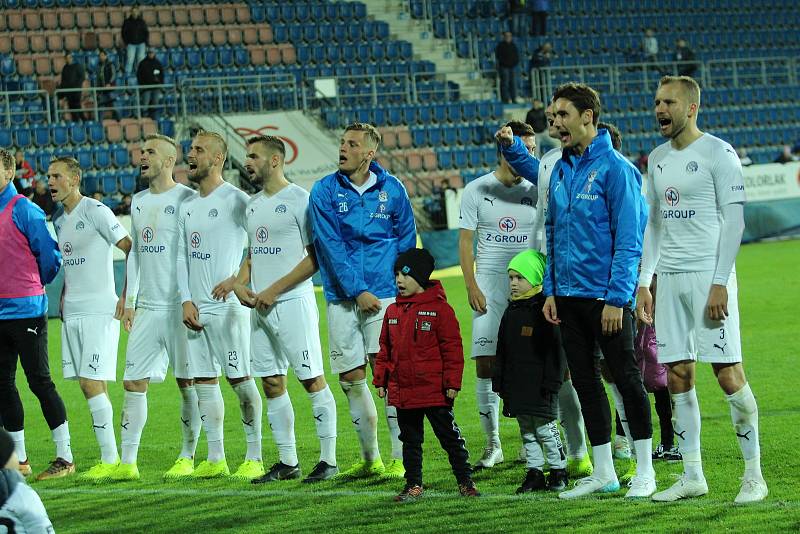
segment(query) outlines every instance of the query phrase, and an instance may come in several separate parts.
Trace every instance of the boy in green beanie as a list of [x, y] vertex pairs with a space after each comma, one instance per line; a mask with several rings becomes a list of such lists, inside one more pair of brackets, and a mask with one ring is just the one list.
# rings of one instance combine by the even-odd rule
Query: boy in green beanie
[[[545, 258], [540, 252], [529, 249], [516, 255], [509, 264], [510, 302], [501, 320], [492, 388], [503, 399], [503, 414], [508, 417], [515, 417], [518, 421], [525, 451], [527, 472], [523, 483], [517, 490], [518, 494], [544, 489], [560, 492], [567, 486], [566, 459], [556, 422], [558, 415], [558, 392], [562, 384], [566, 366], [563, 354], [558, 348], [554, 327], [545, 320], [542, 310], [545, 299], [541, 292]], [[549, 476], [545, 480], [544, 471], [545, 462], [549, 467]]]

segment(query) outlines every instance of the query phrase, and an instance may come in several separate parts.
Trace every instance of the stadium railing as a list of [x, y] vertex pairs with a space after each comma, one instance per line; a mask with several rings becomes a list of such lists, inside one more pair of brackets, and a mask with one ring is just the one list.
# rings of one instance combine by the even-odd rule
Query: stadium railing
[[531, 94], [546, 101], [559, 84], [569, 81], [575, 81], [589, 84], [601, 91], [609, 93], [619, 93], [649, 91], [654, 90], [661, 76], [666, 74], [677, 75], [681, 67], [695, 65], [698, 73], [696, 77], [704, 88], [724, 87], [742, 87], [784, 85], [796, 85], [799, 77], [800, 61], [793, 57], [765, 57], [761, 58], [712, 60], [705, 61], [659, 62], [626, 63], [560, 67], [545, 67], [531, 70]]
[[[48, 92], [41, 90], [28, 90], [26, 91], [12, 91], [0, 92], [0, 113], [2, 117], [1, 123], [8, 127], [12, 126], [19, 123], [32, 122], [41, 122], [43, 118], [47, 118], [51, 117], [51, 103]], [[39, 105], [32, 106], [30, 105], [38, 102]]]
[[[174, 93], [176, 85], [170, 84], [148, 85], [127, 86], [123, 89], [118, 87], [89, 87], [70, 89], [59, 89], [54, 92], [52, 105], [54, 110], [53, 118], [57, 122], [64, 120], [63, 114], [91, 113], [93, 120], [103, 120], [105, 112], [116, 112], [126, 116], [141, 118], [151, 112], [159, 111], [163, 115], [176, 115], [176, 110], [171, 99], [164, 98], [167, 94]], [[60, 107], [59, 102], [69, 94], [81, 93], [81, 108]], [[156, 90], [161, 92], [158, 103], [146, 105], [143, 102], [143, 93], [150, 90]], [[99, 105], [103, 102], [111, 105]]]

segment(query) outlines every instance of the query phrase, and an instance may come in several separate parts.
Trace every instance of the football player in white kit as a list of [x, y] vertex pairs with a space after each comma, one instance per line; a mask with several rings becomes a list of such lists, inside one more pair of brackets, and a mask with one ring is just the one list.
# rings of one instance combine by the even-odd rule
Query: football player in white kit
[[54, 217], [54, 224], [63, 256], [64, 278], [61, 313], [63, 322], [61, 334], [63, 374], [65, 379], [77, 379], [90, 409], [93, 427], [101, 452], [101, 461], [81, 475], [81, 479], [98, 483], [110, 480], [119, 463], [119, 459], [113, 427], [113, 410], [108, 394], [107, 381], [115, 381], [119, 331], [124, 301], [116, 296], [113, 272], [113, 246], [117, 247], [127, 255], [131, 248], [131, 240], [126, 230], [106, 205], [80, 194], [81, 171], [77, 160], [68, 156], [53, 159], [48, 169], [48, 181], [53, 199], [63, 204], [63, 212]]
[[[500, 321], [507, 305], [509, 292], [508, 263], [520, 251], [533, 247], [534, 223], [536, 212], [537, 186], [514, 172], [501, 155], [497, 170], [471, 181], [464, 189], [460, 210], [459, 256], [468, 294], [469, 305], [473, 310], [471, 357], [475, 360], [477, 377], [476, 392], [481, 426], [486, 436], [486, 444], [483, 454], [474, 466], [475, 470], [490, 468], [504, 460], [499, 435], [499, 397], [492, 390], [493, 367]], [[512, 121], [507, 124], [516, 136], [520, 137], [531, 154], [535, 151], [535, 133], [529, 125], [518, 121]], [[473, 247], [477, 238], [477, 266]]]
[[319, 461], [303, 482], [313, 482], [330, 479], [338, 473], [336, 458], [336, 406], [334, 397], [325, 379], [319, 333], [319, 315], [311, 277], [317, 268], [311, 236], [311, 226], [307, 216], [309, 193], [286, 179], [284, 174], [285, 146], [280, 137], [260, 136], [248, 140], [245, 167], [256, 183], [261, 182], [264, 189], [251, 198], [246, 210], [246, 226], [250, 244], [248, 257], [240, 270], [234, 290], [241, 303], [251, 308], [251, 368], [253, 376], [261, 378], [267, 401], [267, 416], [279, 453], [279, 460], [262, 477], [253, 479], [253, 483], [300, 478], [301, 471], [297, 455], [294, 427], [295, 414], [287, 388], [286, 376], [290, 366], [310, 397], [312, 412], [321, 449]]
[[649, 324], [653, 321], [652, 296], [649, 289], [653, 273], [658, 274], [656, 326], [659, 362], [668, 366], [668, 387], [672, 397], [675, 432], [683, 459], [684, 474], [673, 486], [652, 496], [654, 501], [671, 501], [707, 494], [708, 487], [702, 471], [700, 440], [701, 417], [695, 387], [696, 361], [710, 363], [729, 404], [734, 427], [745, 462], [741, 488], [734, 502], [745, 503], [763, 500], [769, 493], [761, 472], [757, 404], [745, 375], [742, 363], [736, 278], [734, 264], [744, 229], [743, 206], [746, 198], [740, 161], [730, 144], [698, 129], [697, 118], [700, 102], [700, 88], [693, 78], [667, 76], [661, 79], [655, 98], [655, 111], [661, 134], [669, 140], [652, 151], [648, 161], [650, 172], [647, 189], [650, 217], [645, 236], [637, 308], [640, 319]]
[[194, 194], [193, 190], [173, 180], [173, 171], [177, 158], [177, 143], [167, 136], [153, 134], [146, 137], [141, 156], [141, 176], [149, 182], [149, 188], [134, 194], [131, 206], [131, 218], [133, 246], [127, 262], [126, 297], [123, 326], [130, 334], [127, 345], [125, 371], [123, 379], [125, 394], [121, 423], [121, 464], [112, 477], [116, 480], [135, 480], [139, 478], [137, 457], [140, 440], [148, 415], [147, 392], [149, 383], [164, 382], [168, 365], [172, 367], [181, 396], [181, 411], [182, 449], [176, 462], [163, 476], [168, 480], [190, 476], [194, 469], [194, 456], [201, 425], [197, 396], [187, 355], [187, 330], [182, 324], [182, 313], [177, 281], [178, 225], [178, 211], [183, 201]]
[[238, 479], [251, 480], [265, 474], [261, 457], [261, 431], [262, 401], [256, 385], [250, 374], [250, 315], [230, 293], [246, 246], [245, 209], [249, 198], [247, 194], [222, 179], [222, 171], [227, 153], [227, 145], [219, 134], [201, 130], [196, 134], [187, 157], [190, 180], [198, 185], [198, 193], [184, 201], [179, 210], [179, 251], [177, 261], [178, 284], [183, 308], [183, 323], [189, 328], [188, 345], [190, 366], [195, 376], [195, 385], [201, 417], [208, 442], [208, 459], [197, 466], [192, 475], [196, 478], [211, 478], [227, 476], [229, 471], [224, 451], [223, 434], [224, 406], [218, 378], [223, 372], [238, 397], [247, 445], [245, 460], [233, 476]]

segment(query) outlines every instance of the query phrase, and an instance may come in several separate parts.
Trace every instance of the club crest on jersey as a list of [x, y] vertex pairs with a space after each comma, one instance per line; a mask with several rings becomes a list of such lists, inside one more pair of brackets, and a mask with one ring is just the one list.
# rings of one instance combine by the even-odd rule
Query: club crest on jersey
[[84, 222], [82, 221], [78, 221], [75, 227], [76, 230], [83, 230], [85, 226]]
[[501, 231], [507, 232], [511, 232], [515, 230], [517, 226], [517, 223], [515, 219], [511, 217], [503, 217], [499, 220], [498, 225]]
[[287, 208], [285, 204], [279, 204], [275, 209], [275, 213], [285, 213], [287, 212]]
[[380, 191], [378, 195], [378, 199], [380, 202], [384, 202], [388, 201], [388, 194], [386, 191], [382, 190], [383, 191]]
[[597, 170], [593, 170], [588, 174], [587, 184], [585, 189], [585, 193], [590, 193], [591, 191], [592, 186], [597, 174]]
[[190, 237], [190, 243], [192, 248], [197, 248], [200, 246], [201, 242], [201, 237], [199, 233], [197, 232], [192, 232], [191, 236]]
[[64, 254], [68, 256], [72, 254], [73, 248], [70, 242], [65, 242], [63, 249]]
[[214, 208], [213, 208], [209, 211], [208, 216], [210, 218], [216, 218], [218, 215], [218, 210]]
[[170, 214], [170, 215], [175, 213], [175, 209], [174, 206], [170, 205], [169, 205], [165, 207], [164, 212], [166, 214]]
[[696, 172], [699, 168], [698, 162], [694, 161], [690, 161], [686, 166], [686, 172], [691, 174]]
[[142, 240], [146, 243], [150, 243], [152, 240], [154, 236], [154, 232], [152, 228], [148, 226], [142, 230]]
[[533, 205], [533, 201], [532, 198], [528, 197], [523, 197], [520, 202], [523, 205], [527, 206], [531, 206]]
[[255, 235], [256, 235], [256, 239], [259, 243], [263, 243], [267, 241], [268, 239], [268, 231], [266, 227], [262, 226], [261, 226], [257, 228]]
[[668, 206], [676, 206], [679, 202], [680, 197], [677, 189], [673, 187], [668, 187], [665, 191], [664, 196], [665, 194], [665, 200]]

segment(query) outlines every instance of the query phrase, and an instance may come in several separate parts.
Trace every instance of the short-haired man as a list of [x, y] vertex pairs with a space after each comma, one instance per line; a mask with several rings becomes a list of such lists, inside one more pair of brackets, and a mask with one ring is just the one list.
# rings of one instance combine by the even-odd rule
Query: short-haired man
[[[479, 419], [486, 438], [483, 454], [473, 467], [477, 470], [490, 468], [504, 460], [499, 434], [499, 416], [500, 398], [491, 388], [499, 325], [508, 302], [509, 286], [507, 267], [510, 260], [518, 253], [533, 246], [532, 240], [537, 199], [536, 184], [525, 179], [512, 168], [501, 154], [497, 169], [468, 183], [462, 195], [460, 211], [459, 258], [467, 290], [469, 304], [473, 311], [471, 357], [475, 361], [477, 378], [476, 391]], [[531, 155], [535, 150], [535, 133], [530, 125], [519, 121], [511, 121], [505, 125], [508, 135], [517, 136]], [[474, 243], [477, 238], [477, 259], [473, 251]]]
[[113, 408], [108, 394], [107, 381], [115, 381], [120, 324], [125, 299], [116, 297], [113, 270], [113, 247], [119, 248], [127, 255], [131, 248], [131, 237], [107, 206], [80, 194], [81, 170], [77, 161], [70, 157], [59, 157], [51, 161], [47, 174], [53, 199], [62, 203], [63, 212], [53, 218], [60, 248], [64, 256], [64, 288], [61, 312], [63, 323], [61, 333], [62, 362], [64, 378], [78, 380], [91, 412], [93, 426], [101, 454], [100, 462], [81, 475], [81, 479], [98, 483], [109, 481], [118, 467], [119, 459], [113, 427]]
[[37, 479], [55, 478], [74, 473], [75, 469], [70, 444], [70, 437], [65, 406], [51, 378], [49, 366], [47, 328], [48, 297], [43, 286], [53, 280], [61, 266], [62, 258], [55, 242], [48, 232], [43, 211], [19, 193], [12, 182], [15, 174], [15, 158], [7, 151], [0, 148], [0, 255], [3, 259], [0, 263], [0, 420], [13, 439], [20, 464], [20, 472], [27, 477], [32, 473], [25, 447], [23, 406], [15, 383], [18, 358], [23, 368], [30, 388], [38, 400], [56, 446], [56, 459]]
[[242, 480], [251, 480], [264, 474], [261, 452], [261, 430], [262, 402], [258, 389], [250, 375], [250, 322], [248, 312], [234, 298], [229, 298], [246, 245], [245, 210], [249, 197], [242, 191], [222, 179], [222, 172], [227, 153], [227, 144], [219, 134], [201, 130], [196, 134], [187, 157], [190, 180], [197, 185], [197, 194], [186, 199], [180, 207], [178, 221], [179, 233], [177, 265], [178, 286], [183, 309], [183, 322], [189, 330], [188, 336], [189, 366], [193, 373], [200, 414], [208, 442], [208, 459], [195, 468], [192, 477], [205, 479], [230, 475], [225, 455], [223, 437], [224, 404], [218, 378], [223, 372], [238, 398], [247, 445], [245, 460], [232, 476]]
[[321, 179], [313, 185], [310, 197], [310, 212], [314, 236], [314, 243], [326, 297], [331, 370], [339, 375], [340, 384], [347, 397], [352, 421], [359, 438], [362, 460], [337, 476], [344, 478], [361, 478], [380, 474], [392, 478], [402, 478], [405, 472], [402, 462], [402, 446], [395, 407], [386, 404], [386, 412], [392, 445], [392, 462], [385, 468], [378, 449], [377, 434], [377, 413], [374, 400], [366, 382], [366, 364], [373, 361], [380, 348], [379, 341], [383, 317], [387, 306], [394, 301], [397, 292], [393, 270], [394, 262], [400, 251], [416, 247], [416, 232], [412, 208], [403, 184], [374, 161], [381, 139], [379, 132], [371, 124], [353, 123], [347, 127], [340, 141], [338, 171]]
[[652, 434], [649, 402], [634, 355], [632, 302], [640, 256], [645, 214], [641, 192], [641, 175], [626, 158], [613, 149], [608, 131], [596, 129], [600, 112], [599, 95], [587, 85], [570, 83], [559, 87], [554, 94], [554, 125], [558, 130], [563, 149], [562, 156], [553, 169], [545, 224], [548, 255], [543, 291], [547, 298], [543, 309], [546, 319], [559, 325], [573, 383], [578, 394], [593, 453], [594, 473], [558, 496], [565, 499], [582, 497], [592, 493], [618, 491], [619, 483], [614, 468], [610, 439], [611, 429], [610, 407], [596, 365], [594, 351], [596, 343], [600, 345], [608, 367], [622, 396], [637, 456], [637, 473], [626, 496], [630, 498], [644, 498], [654, 494], [656, 486], [651, 457]]
[[[558, 130], [554, 125], [553, 105], [551, 101], [545, 109], [548, 136], [559, 145], [549, 151], [539, 160], [531, 154], [521, 139], [514, 137], [512, 132], [502, 129], [496, 135], [502, 156], [516, 173], [537, 184], [536, 216], [532, 236], [532, 247], [547, 255], [547, 248], [544, 224], [549, 197], [550, 178], [554, 167], [562, 155]], [[568, 456], [567, 471], [571, 478], [585, 477], [591, 474], [593, 469], [586, 445], [585, 428], [579, 400], [568, 369], [559, 392], [559, 419], [564, 431], [565, 448]], [[556, 329], [557, 334], [560, 340], [560, 331]]]
[[309, 193], [288, 181], [284, 176], [285, 144], [279, 137], [259, 136], [248, 139], [245, 166], [253, 181], [262, 183], [262, 190], [250, 199], [246, 212], [246, 227], [250, 244], [248, 256], [240, 270], [234, 290], [241, 303], [251, 308], [251, 363], [253, 375], [260, 378], [267, 400], [267, 415], [280, 458], [265, 475], [252, 481], [258, 483], [299, 478], [301, 474], [295, 443], [294, 410], [287, 388], [286, 376], [290, 366], [308, 394], [321, 449], [318, 463], [304, 481], [313, 482], [330, 479], [338, 473], [336, 458], [336, 406], [334, 397], [325, 379], [319, 332], [319, 315], [311, 277], [317, 270], [308, 215]]
[[670, 501], [707, 494], [708, 487], [702, 471], [700, 443], [701, 418], [695, 387], [695, 368], [698, 361], [711, 363], [715, 375], [729, 405], [733, 423], [745, 463], [744, 475], [736, 503], [756, 502], [767, 498], [768, 489], [761, 472], [757, 404], [744, 372], [741, 349], [735, 262], [744, 228], [743, 206], [745, 201], [744, 183], [740, 160], [730, 144], [698, 129], [697, 120], [700, 103], [700, 88], [693, 78], [667, 76], [661, 79], [655, 98], [655, 112], [661, 135], [669, 140], [653, 150], [648, 158], [651, 180], [647, 187], [651, 221], [645, 233], [642, 269], [639, 281], [637, 310], [641, 319], [649, 324], [653, 322], [652, 297], [649, 288], [653, 272], [658, 274], [656, 326], [659, 362], [668, 366], [668, 388], [671, 395], [676, 434], [683, 460], [684, 475], [671, 487], [652, 496], [654, 501]]
[[178, 214], [181, 204], [195, 193], [188, 187], [174, 182], [173, 172], [177, 157], [177, 143], [168, 136], [153, 134], [147, 136], [143, 146], [140, 167], [142, 178], [148, 180], [149, 188], [134, 194], [131, 205], [132, 249], [127, 261], [126, 296], [123, 326], [130, 334], [127, 345], [125, 370], [123, 381], [125, 392], [121, 426], [121, 465], [114, 474], [114, 480], [134, 480], [139, 478], [137, 459], [139, 444], [148, 415], [147, 393], [149, 384], [164, 382], [168, 365], [172, 367], [181, 396], [181, 412], [182, 448], [176, 463], [163, 475], [167, 480], [190, 476], [194, 468], [194, 456], [201, 425], [197, 395], [192, 381], [193, 375], [189, 366], [186, 329], [182, 323], [182, 313], [177, 280], [178, 228]]

